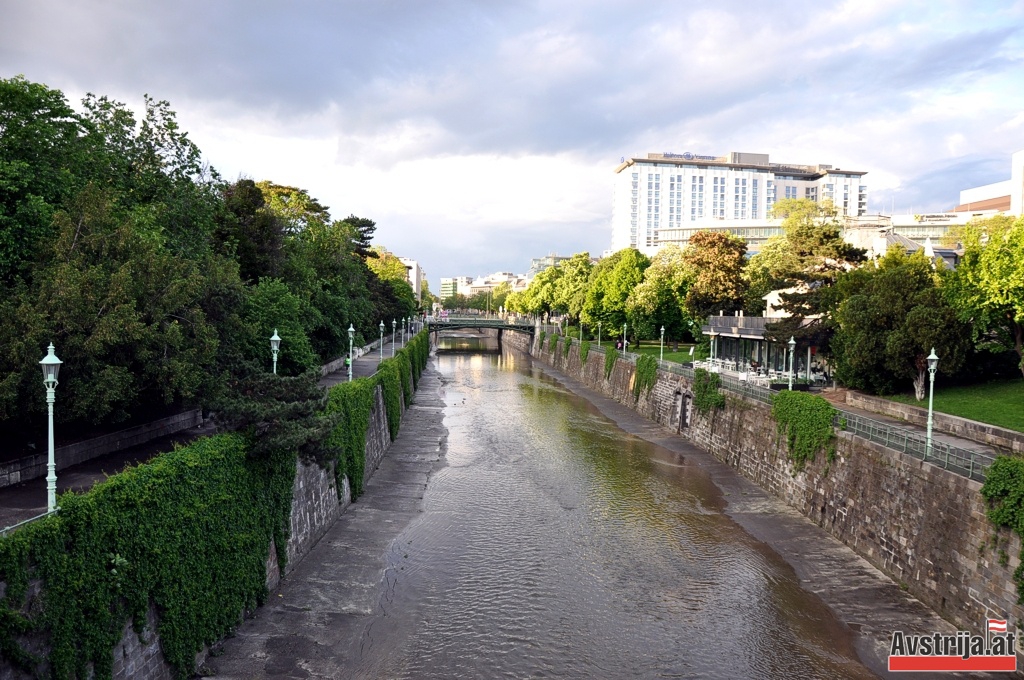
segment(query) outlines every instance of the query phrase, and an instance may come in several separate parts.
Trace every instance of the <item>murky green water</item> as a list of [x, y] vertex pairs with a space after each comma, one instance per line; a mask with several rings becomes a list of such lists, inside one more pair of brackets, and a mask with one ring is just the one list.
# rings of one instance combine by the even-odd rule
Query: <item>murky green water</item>
[[397, 678], [843, 678], [873, 677], [855, 658], [848, 634], [818, 599], [802, 590], [790, 568], [773, 552], [744, 532], [723, 513], [723, 498], [699, 467], [689, 465], [686, 458], [622, 432], [590, 404], [565, 390], [522, 355], [476, 352], [463, 341], [448, 341], [458, 351], [440, 352], [436, 361], [446, 381], [447, 466], [432, 478], [425, 499], [425, 512], [393, 543], [387, 576], [389, 588], [379, 615], [368, 629], [357, 676]]

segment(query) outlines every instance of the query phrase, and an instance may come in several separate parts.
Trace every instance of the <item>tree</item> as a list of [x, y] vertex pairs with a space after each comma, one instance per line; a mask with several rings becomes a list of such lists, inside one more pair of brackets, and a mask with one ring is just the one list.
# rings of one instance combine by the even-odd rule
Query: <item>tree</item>
[[746, 245], [744, 240], [729, 233], [720, 231], [699, 231], [691, 237], [688, 247], [682, 254], [682, 262], [693, 274], [693, 279], [686, 296], [684, 306], [691, 317], [702, 320], [719, 311], [732, 312], [742, 307], [745, 289], [742, 273], [745, 262]]
[[626, 302], [628, 322], [643, 338], [660, 337], [660, 328], [665, 327], [666, 338], [676, 343], [684, 337], [690, 337], [699, 332], [701, 320], [692, 318], [684, 307], [686, 297], [695, 277], [693, 272], [686, 264], [683, 251], [678, 245], [670, 244], [663, 247], [652, 257], [650, 266], [645, 270], [643, 280], [632, 292]]
[[956, 311], [943, 298], [931, 261], [920, 251], [908, 256], [897, 248], [878, 261], [878, 268], [870, 267], [844, 274], [836, 285], [846, 296], [835, 315], [838, 328], [832, 341], [837, 379], [847, 385], [884, 394], [896, 392], [908, 381], [912, 381], [918, 400], [925, 398], [927, 356], [933, 346], [942, 359], [938, 369], [952, 375], [963, 365], [970, 343], [969, 330], [964, 322], [958, 321]]
[[644, 273], [651, 261], [636, 249], [625, 248], [602, 260], [593, 268], [584, 306], [581, 317], [589, 325], [595, 325], [599, 322], [609, 329], [620, 327], [627, 322], [626, 302], [633, 291], [642, 281]]
[[1020, 369], [1024, 375], [1024, 265], [1024, 217], [997, 216], [986, 220], [971, 223], [960, 233], [965, 253], [955, 270], [947, 277], [946, 286], [947, 295], [953, 306], [959, 310], [961, 318], [971, 323], [974, 337], [979, 343], [1014, 349], [1017, 355]]
[[505, 281], [500, 283], [492, 290], [491, 295], [490, 307], [492, 311], [504, 307], [509, 296], [512, 292], [511, 282]]
[[562, 270], [557, 267], [550, 267], [538, 273], [531, 281], [526, 290], [512, 298], [512, 302], [516, 305], [515, 310], [524, 313], [539, 315], [553, 312], [555, 308], [556, 293], [558, 282], [562, 275]]
[[560, 269], [561, 273], [554, 291], [553, 303], [556, 308], [565, 311], [569, 317], [579, 320], [586, 301], [586, 294], [593, 266], [588, 252], [576, 253], [570, 258], [561, 262], [556, 266]]
[[41, 242], [53, 235], [52, 215], [55, 210], [84, 184], [82, 177], [86, 158], [86, 145], [81, 138], [86, 130], [80, 118], [71, 108], [61, 92], [26, 80], [20, 76], [8, 80], [0, 79], [0, 281], [11, 283], [14, 276], [24, 273], [39, 251]]
[[408, 270], [406, 266], [399, 258], [382, 246], [376, 246], [371, 249], [373, 255], [367, 259], [367, 266], [381, 279], [387, 281], [407, 281], [408, 277]]
[[251, 179], [241, 179], [223, 189], [223, 210], [219, 218], [217, 235], [239, 262], [239, 273], [243, 281], [254, 283], [263, 277], [276, 277], [280, 275], [286, 258], [285, 243], [286, 223], [272, 210], [268, 209], [262, 191]]
[[746, 314], [753, 316], [763, 315], [766, 307], [764, 296], [773, 291], [787, 287], [787, 281], [800, 271], [802, 264], [791, 248], [785, 234], [778, 234], [769, 238], [758, 252], [746, 262], [743, 275], [746, 287], [743, 309]]
[[287, 231], [295, 233], [303, 231], [315, 225], [321, 227], [326, 226], [330, 221], [329, 209], [314, 198], [309, 195], [307, 190], [293, 187], [279, 185], [267, 180], [256, 183], [262, 194], [267, 208], [273, 211], [285, 222]]
[[829, 341], [834, 331], [832, 315], [838, 302], [833, 287], [839, 274], [857, 266], [865, 260], [865, 252], [843, 240], [841, 226], [835, 217], [839, 214], [830, 200], [819, 203], [809, 199], [782, 199], [773, 206], [772, 216], [783, 218], [782, 228], [785, 241], [784, 249], [791, 253], [795, 261], [787, 257], [785, 267], [790, 270], [785, 276], [785, 285], [793, 290], [781, 295], [783, 306], [790, 316], [766, 327], [765, 337], [782, 343], [791, 336], [807, 344], [816, 346], [824, 353], [829, 353]]
[[376, 224], [373, 220], [366, 218], [361, 218], [351, 214], [340, 222], [352, 231], [350, 235], [354, 249], [353, 252], [363, 258], [371, 258], [376, 256], [370, 245], [373, 235], [376, 229]]

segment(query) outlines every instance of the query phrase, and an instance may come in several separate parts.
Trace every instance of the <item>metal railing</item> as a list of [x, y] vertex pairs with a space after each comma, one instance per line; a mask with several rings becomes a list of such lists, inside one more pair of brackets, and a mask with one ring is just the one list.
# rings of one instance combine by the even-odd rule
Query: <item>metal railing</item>
[[4, 528], [0, 530], [0, 536], [4, 536], [9, 532], [23, 526], [27, 525], [57, 512], [60, 508], [57, 508], [52, 511], [48, 511], [43, 513], [26, 519]]
[[[966, 449], [933, 439], [929, 450], [925, 436], [908, 428], [873, 419], [837, 406], [834, 426], [853, 435], [944, 468], [951, 472], [984, 483], [988, 467], [995, 461], [995, 455], [986, 452]], [[729, 391], [770, 405], [772, 401], [773, 390], [738, 378], [725, 373], [718, 373], [721, 387]], [[692, 379], [696, 373], [692, 367], [673, 362], [658, 360], [660, 370]], [[619, 351], [621, 357], [635, 364], [639, 354]], [[593, 346], [590, 351], [604, 353], [604, 347]]]

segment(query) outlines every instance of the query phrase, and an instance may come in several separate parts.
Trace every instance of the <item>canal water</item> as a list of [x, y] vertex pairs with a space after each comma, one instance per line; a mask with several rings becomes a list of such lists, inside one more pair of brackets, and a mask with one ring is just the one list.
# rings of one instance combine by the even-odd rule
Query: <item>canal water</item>
[[688, 458], [627, 434], [521, 354], [500, 352], [466, 339], [444, 339], [435, 361], [445, 383], [446, 465], [431, 478], [424, 499], [424, 512], [401, 533], [389, 550], [385, 593], [378, 612], [366, 629], [354, 678], [849, 678], [874, 677], [856, 658], [850, 634], [817, 597], [802, 589], [791, 568], [773, 551], [747, 534], [723, 512], [726, 498]]

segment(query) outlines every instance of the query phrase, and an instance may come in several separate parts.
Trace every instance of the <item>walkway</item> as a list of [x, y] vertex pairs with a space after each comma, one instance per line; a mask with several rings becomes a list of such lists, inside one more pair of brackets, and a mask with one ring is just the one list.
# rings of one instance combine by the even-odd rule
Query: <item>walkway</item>
[[[202, 426], [155, 439], [143, 444], [90, 460], [58, 472], [57, 494], [71, 491], [82, 492], [129, 466], [143, 463], [164, 452], [172, 450], [177, 445], [184, 445], [199, 437], [216, 433], [215, 424], [209, 421]], [[0, 489], [0, 529], [45, 513], [47, 496], [45, 478], [38, 478]], [[379, 361], [379, 349], [375, 349], [354, 360], [353, 378], [367, 377], [375, 374]], [[347, 369], [325, 375], [320, 382], [325, 388], [348, 380]], [[390, 358], [393, 344], [385, 342], [384, 357]], [[401, 341], [394, 348], [401, 349]]]
[[387, 631], [364, 631], [369, 614], [388, 604], [387, 595], [401, 572], [402, 554], [387, 552], [395, 537], [419, 514], [429, 477], [442, 463], [447, 438], [443, 422], [442, 382], [438, 373], [429, 367], [421, 376], [413, 404], [404, 416], [399, 436], [391, 445], [358, 501], [351, 505], [300, 564], [284, 580], [266, 604], [240, 625], [234, 636], [216, 646], [201, 671], [203, 676], [221, 678], [338, 678], [360, 658], [360, 646], [385, 636]]

